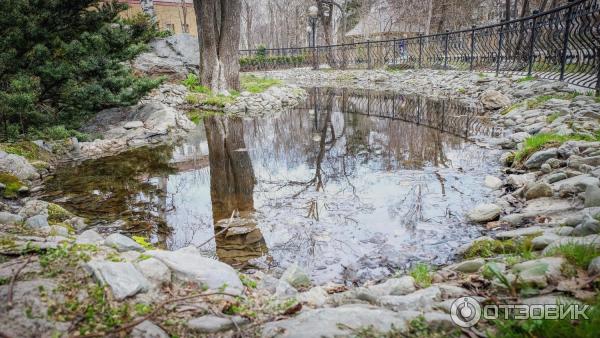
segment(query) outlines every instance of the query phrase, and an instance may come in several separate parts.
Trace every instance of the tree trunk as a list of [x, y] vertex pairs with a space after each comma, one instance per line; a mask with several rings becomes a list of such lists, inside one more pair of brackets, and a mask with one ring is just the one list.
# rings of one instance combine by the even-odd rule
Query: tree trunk
[[241, 11], [241, 0], [194, 0], [194, 8], [196, 13], [200, 51], [200, 76], [201, 84], [208, 87], [215, 93], [228, 94], [229, 89], [239, 90], [239, 57], [238, 52], [240, 37], [240, 27], [239, 18]]
[[246, 35], [247, 49], [251, 49], [253, 48], [252, 37], [252, 32], [253, 16], [252, 9], [248, 2], [246, 1], [243, 3], [245, 4], [246, 18]]
[[[329, 2], [321, 0], [317, 0], [317, 4], [319, 9], [319, 15], [323, 29], [325, 45], [329, 46], [333, 45], [332, 34], [333, 5]], [[328, 48], [326, 54], [327, 62], [331, 68], [337, 68], [334, 51], [332, 48]], [[324, 13], [328, 11], [329, 15], [325, 17]]]

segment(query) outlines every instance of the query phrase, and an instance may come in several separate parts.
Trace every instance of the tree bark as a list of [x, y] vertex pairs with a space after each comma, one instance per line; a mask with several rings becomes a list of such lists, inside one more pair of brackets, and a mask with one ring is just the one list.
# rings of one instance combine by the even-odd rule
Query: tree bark
[[140, 5], [143, 12], [151, 18], [153, 19], [151, 20], [156, 20], [156, 19], [153, 0], [140, 0]]
[[215, 93], [228, 93], [230, 89], [239, 90], [239, 57], [238, 52], [240, 37], [240, 26], [239, 19], [241, 11], [241, 0], [194, 0], [200, 49], [200, 76], [201, 84], [208, 87]]

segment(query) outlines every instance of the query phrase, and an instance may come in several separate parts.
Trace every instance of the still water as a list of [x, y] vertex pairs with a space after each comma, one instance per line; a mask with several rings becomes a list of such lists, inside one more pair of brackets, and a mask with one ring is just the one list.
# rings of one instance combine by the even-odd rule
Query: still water
[[[284, 268], [295, 261], [308, 268], [316, 284], [330, 281], [349, 282], [388, 275], [414, 261], [438, 264], [451, 260], [454, 249], [478, 234], [478, 228], [465, 222], [464, 212], [490, 196], [490, 191], [482, 185], [485, 175], [495, 169], [495, 154], [470, 140], [490, 135], [490, 127], [476, 117], [478, 111], [448, 100], [427, 100], [418, 96], [406, 96], [396, 93], [315, 88], [305, 103], [296, 109], [283, 111], [276, 115], [249, 118], [209, 116], [181, 144], [133, 150], [116, 156], [74, 164], [60, 168], [46, 183], [45, 199], [54, 201], [91, 220], [99, 229], [149, 237], [157, 246], [175, 249], [190, 245], [202, 245], [201, 250], [239, 268]], [[114, 223], [118, 218], [127, 221]]]

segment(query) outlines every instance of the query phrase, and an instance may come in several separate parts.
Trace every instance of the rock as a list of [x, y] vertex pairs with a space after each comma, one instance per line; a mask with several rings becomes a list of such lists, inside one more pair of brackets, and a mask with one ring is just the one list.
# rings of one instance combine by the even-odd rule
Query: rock
[[159, 260], [172, 270], [172, 272], [177, 279], [196, 283], [200, 287], [206, 286], [210, 289], [216, 290], [225, 287], [226, 292], [234, 294], [241, 294], [244, 288], [238, 276], [238, 274], [231, 266], [213, 259], [203, 257], [195, 247], [188, 247], [173, 251], [153, 250], [145, 253]]
[[552, 168], [549, 163], [545, 163], [541, 165], [540, 169], [543, 173], [547, 174], [551, 172], [552, 172]]
[[459, 272], [468, 273], [472, 273], [476, 272], [485, 264], [485, 260], [482, 258], [478, 258], [476, 259], [468, 260], [460, 262], [461, 263], [454, 264], [446, 268]]
[[31, 229], [41, 229], [49, 227], [48, 219], [47, 215], [40, 214], [40, 215], [33, 216], [28, 218], [25, 222], [25, 226]]
[[588, 274], [592, 276], [595, 275], [600, 274], [600, 256], [595, 258], [589, 263], [588, 268]]
[[491, 237], [487, 236], [483, 236], [478, 238], [477, 238], [470, 242], [460, 246], [456, 251], [457, 254], [459, 255], [463, 255], [474, 245], [478, 242], [483, 241], [493, 241], [493, 239]]
[[314, 287], [310, 289], [310, 290], [306, 292], [300, 293], [295, 298], [300, 302], [316, 307], [321, 307], [326, 303], [328, 298], [328, 294], [323, 287], [317, 286], [319, 287]]
[[521, 300], [522, 304], [527, 305], [558, 305], [562, 304], [566, 305], [571, 304], [581, 304], [581, 302], [566, 296], [542, 295], [544, 296], [539, 296], [527, 298]]
[[170, 336], [163, 330], [160, 327], [148, 320], [146, 320], [134, 327], [130, 334], [130, 338], [169, 338]]
[[567, 179], [567, 175], [565, 173], [559, 172], [557, 173], [556, 173], [549, 175], [546, 178], [546, 182], [548, 182], [550, 184], [563, 180]]
[[234, 316], [229, 318], [219, 317], [212, 315], [206, 315], [199, 317], [190, 319], [187, 323], [188, 328], [198, 333], [215, 333], [232, 329], [236, 327], [236, 325], [243, 325], [248, 321], [244, 318], [239, 316]]
[[65, 221], [65, 223], [69, 224], [71, 227], [77, 231], [80, 231], [86, 228], [87, 226], [84, 218], [80, 217], [72, 217]]
[[325, 338], [344, 337], [351, 336], [355, 334], [352, 330], [359, 328], [371, 328], [376, 332], [387, 332], [393, 329], [403, 332], [408, 328], [407, 323], [422, 313], [415, 311], [407, 311], [398, 313], [388, 310], [366, 305], [351, 304], [333, 308], [325, 308], [303, 311], [295, 317], [278, 321], [270, 322], [264, 325], [262, 329], [262, 337], [269, 338], [273, 337], [284, 338], [292, 338], [315, 337]]
[[513, 174], [508, 176], [507, 183], [507, 184], [516, 189], [524, 186], [530, 183], [535, 181], [536, 175], [533, 173], [529, 173], [527, 174], [517, 175]]
[[562, 266], [565, 262], [564, 258], [560, 257], [545, 257], [539, 259], [528, 261], [514, 265], [512, 271], [518, 274], [518, 282], [524, 285], [533, 285], [544, 289], [549, 283], [556, 283], [562, 275], [561, 270]]
[[124, 128], [128, 130], [131, 129], [142, 128], [144, 127], [144, 123], [141, 121], [129, 121], [124, 124], [123, 127]]
[[286, 281], [284, 280], [275, 280], [277, 281], [274, 293], [275, 297], [279, 299], [287, 299], [295, 297], [298, 293], [298, 291], [291, 285]]
[[600, 250], [600, 235], [589, 235], [584, 237], [563, 237], [547, 246], [542, 252], [542, 255], [546, 255], [550, 254], [557, 248], [564, 245], [569, 244], [587, 246]]
[[9, 154], [3, 151], [0, 151], [0, 172], [8, 173], [18, 178], [19, 180], [24, 181], [39, 179], [41, 177], [37, 171], [24, 157], [13, 154]]
[[405, 295], [413, 292], [416, 290], [414, 278], [410, 276], [404, 276], [399, 278], [391, 278], [380, 284], [374, 285], [368, 288], [371, 291], [378, 297], [386, 295]]
[[95, 260], [91, 260], [84, 266], [93, 274], [95, 278], [103, 284], [107, 284], [111, 289], [115, 299], [122, 300], [139, 292], [146, 292], [149, 288], [149, 281], [136, 269], [132, 263], [128, 262], [115, 262]]
[[281, 279], [287, 282], [291, 285], [296, 288], [310, 287], [311, 283], [310, 276], [301, 268], [295, 263], [290, 265], [282, 275]]
[[104, 243], [105, 245], [115, 249], [120, 252], [123, 252], [132, 250], [141, 252], [145, 249], [139, 244], [130, 238], [121, 234], [115, 233], [110, 235], [105, 239]]
[[486, 175], [484, 182], [485, 186], [493, 190], [495, 190], [499, 189], [502, 185], [502, 180], [496, 177], [488, 175], [487, 177]]
[[538, 168], [548, 160], [552, 158], [556, 158], [558, 155], [558, 148], [550, 148], [548, 149], [542, 150], [534, 153], [528, 158], [524, 164], [525, 168], [532, 169]]
[[589, 215], [585, 215], [583, 219], [581, 224], [577, 225], [573, 230], [572, 235], [575, 236], [585, 236], [594, 234], [598, 234], [600, 231], [600, 222], [594, 218]]
[[509, 98], [496, 90], [489, 89], [481, 93], [480, 100], [483, 105], [485, 109], [492, 110], [503, 108], [508, 106], [512, 103]]
[[514, 158], [514, 152], [511, 151], [503, 153], [500, 157], [500, 163], [504, 164], [502, 165], [508, 166], [512, 165]]
[[14, 302], [13, 306], [9, 308], [7, 300], [8, 298], [9, 283], [0, 286], [0, 314], [0, 332], [7, 337], [26, 337], [30, 338], [37, 337], [50, 338], [55, 331], [58, 336], [66, 335], [70, 325], [70, 322], [61, 322], [54, 320], [48, 316], [48, 304], [57, 304], [61, 302], [56, 293], [52, 292], [57, 286], [54, 282], [44, 279], [37, 279], [30, 281], [17, 281], [14, 285], [12, 292]]
[[525, 198], [528, 200], [535, 199], [543, 197], [551, 197], [553, 196], [553, 192], [552, 187], [548, 184], [544, 182], [538, 182], [533, 184], [530, 188], [528, 188], [525, 194]]
[[394, 311], [402, 311], [419, 309], [425, 311], [431, 309], [436, 301], [441, 300], [441, 290], [436, 286], [430, 286], [430, 287], [416, 291], [407, 295], [397, 296], [392, 295], [379, 297], [378, 302], [379, 300], [380, 305]]
[[0, 211], [0, 224], [9, 225], [17, 225], [22, 223], [24, 218], [19, 215], [14, 214], [7, 212], [2, 211], [1, 213]]
[[94, 230], [89, 229], [83, 232], [79, 235], [76, 238], [76, 243], [79, 244], [91, 244], [95, 245], [103, 243], [104, 239], [103, 237]]
[[529, 133], [525, 132], [519, 132], [512, 134], [510, 137], [513, 141], [518, 143], [522, 142], [531, 136]]
[[584, 205], [586, 208], [589, 207], [596, 207], [600, 206], [600, 189], [598, 186], [588, 185], [585, 191], [584, 200]]
[[500, 207], [494, 204], [482, 204], [469, 211], [467, 217], [472, 221], [478, 223], [483, 223], [497, 219], [500, 215], [501, 209]]
[[167, 266], [157, 259], [153, 258], [149, 258], [140, 261], [136, 263], [139, 270], [146, 278], [152, 285], [153, 287], [158, 288], [164, 284], [171, 282], [171, 272]]
[[44, 201], [38, 200], [28, 200], [25, 204], [21, 209], [18, 214], [23, 218], [28, 218], [33, 216], [42, 214], [47, 216], [48, 212], [47, 208], [49, 203]]
[[538, 250], [542, 250], [553, 242], [561, 238], [558, 234], [552, 233], [544, 233], [543, 235], [535, 237], [532, 241], [532, 245], [533, 249]]

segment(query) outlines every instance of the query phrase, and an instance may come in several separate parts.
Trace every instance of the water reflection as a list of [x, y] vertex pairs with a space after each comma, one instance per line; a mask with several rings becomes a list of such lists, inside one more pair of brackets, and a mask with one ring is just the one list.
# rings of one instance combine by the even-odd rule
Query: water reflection
[[[186, 141], [172, 149], [134, 151], [121, 157], [86, 162], [77, 167], [62, 169], [48, 185], [48, 198], [62, 186], [69, 196], [62, 204], [77, 211], [84, 210], [97, 219], [126, 214], [129, 209], [145, 212], [155, 225], [148, 234], [170, 248], [207, 243], [200, 248], [229, 263], [245, 266], [286, 266], [294, 261], [310, 267], [315, 282], [334, 280], [349, 282], [388, 274], [412, 260], [426, 260], [440, 264], [451, 257], [452, 249], [478, 234], [475, 228], [464, 225], [463, 213], [487, 194], [481, 183], [485, 173], [492, 171], [493, 155], [468, 141], [468, 137], [489, 132], [489, 128], [476, 117], [476, 111], [452, 101], [439, 100], [433, 101], [416, 96], [405, 96], [395, 93], [321, 89], [312, 89], [310, 98], [298, 109], [263, 118], [209, 117]], [[101, 180], [112, 179], [113, 174], [95, 179], [97, 172], [112, 171], [123, 178], [107, 185], [119, 185], [112, 190]], [[122, 168], [114, 162], [136, 160], [132, 166], [139, 169], [121, 172]], [[104, 198], [98, 207], [90, 203], [98, 193]], [[156, 231], [161, 223], [172, 232]], [[145, 152], [148, 158], [136, 158], [138, 152]], [[142, 228], [129, 226], [129, 231], [149, 230]]]

